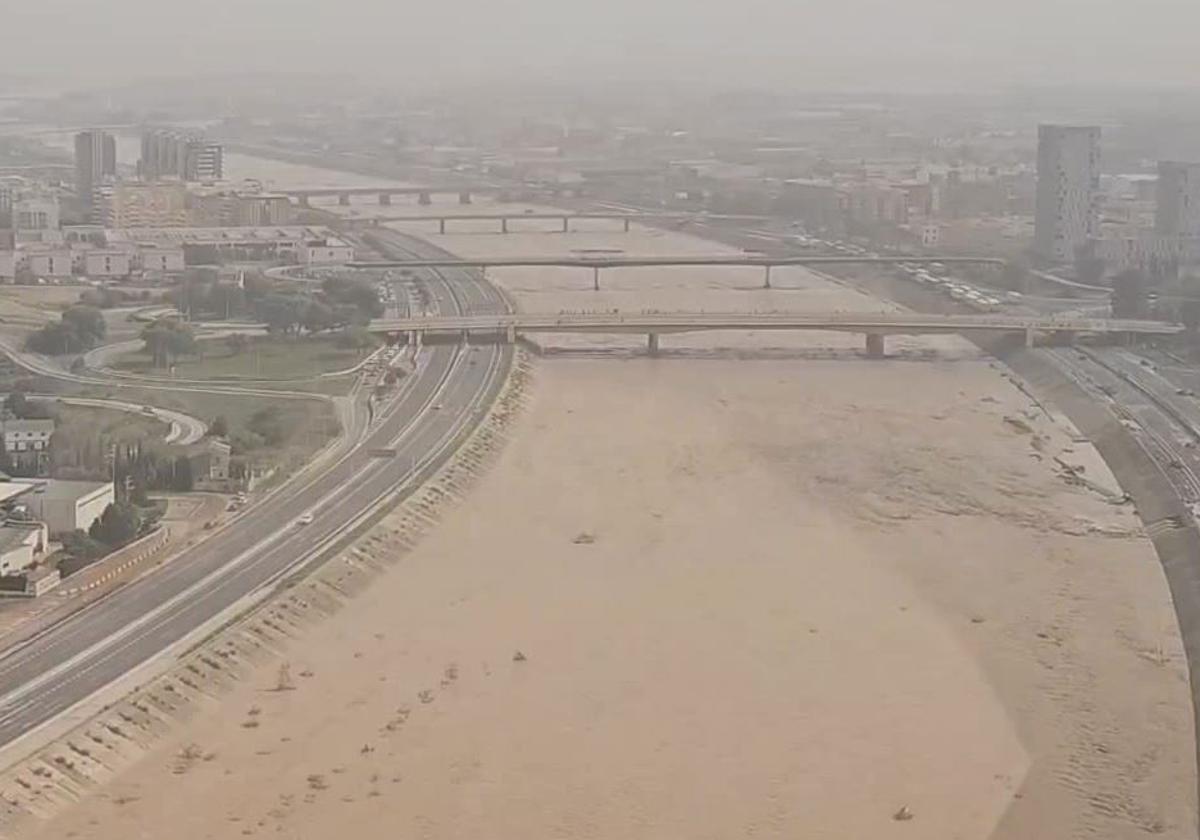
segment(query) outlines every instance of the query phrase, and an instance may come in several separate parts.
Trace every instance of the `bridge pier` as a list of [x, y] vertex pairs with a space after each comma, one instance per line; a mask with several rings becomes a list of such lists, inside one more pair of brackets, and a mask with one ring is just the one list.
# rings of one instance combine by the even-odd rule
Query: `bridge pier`
[[439, 234], [445, 235], [446, 231], [446, 219], [446, 217], [439, 218]]
[[467, 191], [459, 192], [458, 200], [460, 205], [470, 205], [472, 202], [472, 198], [471, 193]]
[[505, 335], [505, 339], [508, 344], [514, 344], [516, 341], [516, 327], [512, 324], [506, 325]]
[[388, 206], [392, 204], [392, 197], [390, 193], [380, 193], [378, 197], [378, 204], [381, 206]]
[[565, 234], [569, 232], [569, 217], [565, 215], [562, 218], [562, 225], [561, 232]]
[[349, 206], [351, 202], [350, 193], [340, 193], [338, 196], [338, 201], [339, 205], [344, 206]]
[[866, 353], [868, 358], [877, 359], [885, 358], [885, 343], [883, 334], [875, 333], [867, 333], [865, 337], [866, 339]]
[[766, 265], [764, 273], [764, 284], [763, 289], [771, 289], [771, 271], [772, 267], [770, 265]]
[[1036, 336], [1035, 331], [1032, 327], [1026, 327], [1024, 331], [1024, 343], [1026, 348], [1033, 348], [1035, 345], [1035, 340]]
[[630, 220], [627, 218], [623, 220], [624, 233], [629, 233], [631, 228]]
[[660, 352], [659, 333], [651, 332], [647, 334], [648, 342], [648, 354], [652, 357], [657, 357]]
[[505, 234], [509, 233], [508, 226], [508, 217], [501, 217], [500, 233]]
[[[599, 280], [600, 270], [599, 266], [593, 266], [593, 291], [600, 291], [600, 287]], [[657, 340], [655, 337], [655, 343]]]
[[418, 205], [427, 206], [432, 204], [432, 198], [430, 193], [426, 191], [418, 192]]

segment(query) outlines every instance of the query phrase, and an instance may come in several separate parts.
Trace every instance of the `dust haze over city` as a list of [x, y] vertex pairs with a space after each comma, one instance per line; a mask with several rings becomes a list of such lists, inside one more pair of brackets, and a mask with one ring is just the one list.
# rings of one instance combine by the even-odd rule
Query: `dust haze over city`
[[759, 0], [743, 3], [437, 3], [121, 0], [98, 5], [54, 0], [4, 8], [0, 75], [0, 838], [666, 838], [1197, 838], [1196, 703], [1200, 662], [1200, 80], [1195, 2]]

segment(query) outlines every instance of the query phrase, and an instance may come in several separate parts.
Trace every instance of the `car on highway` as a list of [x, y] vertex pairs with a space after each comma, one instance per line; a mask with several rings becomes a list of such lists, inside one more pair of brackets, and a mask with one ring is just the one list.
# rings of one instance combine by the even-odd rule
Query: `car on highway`
[[297, 518], [296, 523], [299, 526], [306, 526], [312, 524], [314, 517], [312, 513], [307, 513]]

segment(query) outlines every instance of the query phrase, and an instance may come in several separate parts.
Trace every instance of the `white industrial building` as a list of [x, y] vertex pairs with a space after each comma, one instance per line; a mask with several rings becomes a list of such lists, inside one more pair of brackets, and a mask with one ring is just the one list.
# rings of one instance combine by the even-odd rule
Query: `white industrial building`
[[42, 522], [14, 520], [10, 519], [0, 524], [0, 577], [7, 577], [23, 573], [36, 563], [45, 551], [49, 540], [46, 526]]
[[0, 502], [4, 502], [10, 509], [18, 509], [27, 518], [45, 523], [50, 535], [59, 535], [77, 530], [87, 531], [115, 499], [114, 487], [111, 482], [44, 480], [0, 480]]
[[127, 277], [132, 271], [134, 254], [129, 250], [109, 249], [99, 249], [94, 251], [84, 251], [83, 256], [83, 274], [90, 277]]
[[39, 243], [36, 247], [32, 245], [17, 250], [17, 267], [26, 266], [31, 274], [36, 277], [64, 278], [72, 276], [74, 272], [74, 263], [71, 250], [65, 247], [43, 246]]

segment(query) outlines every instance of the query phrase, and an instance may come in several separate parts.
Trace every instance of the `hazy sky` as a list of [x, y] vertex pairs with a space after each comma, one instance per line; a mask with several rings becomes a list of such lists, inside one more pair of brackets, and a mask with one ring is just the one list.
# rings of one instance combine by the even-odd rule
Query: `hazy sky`
[[1200, 0], [739, 0], [427, 0], [9, 0], [0, 0], [0, 22], [6, 37], [0, 67], [9, 71], [119, 76], [288, 69], [367, 72], [397, 79], [552, 76], [571, 68], [598, 75], [725, 79], [804, 87], [840, 82], [883, 87], [924, 83], [953, 88], [982, 83], [1200, 83]]

